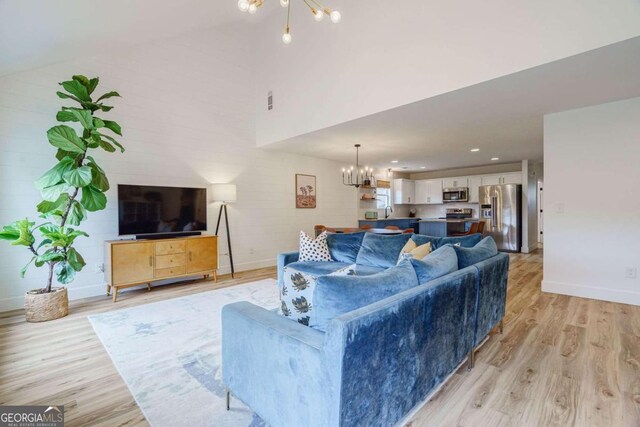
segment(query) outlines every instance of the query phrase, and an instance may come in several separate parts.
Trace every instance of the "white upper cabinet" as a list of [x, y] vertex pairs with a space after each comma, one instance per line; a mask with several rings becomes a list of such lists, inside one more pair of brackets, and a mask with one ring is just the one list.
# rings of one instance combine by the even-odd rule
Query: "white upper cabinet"
[[459, 188], [468, 187], [469, 185], [469, 178], [467, 177], [454, 177], [450, 178], [445, 178], [442, 180], [442, 184], [443, 188]]
[[393, 196], [394, 204], [415, 204], [415, 185], [414, 181], [406, 179], [393, 179]]
[[512, 184], [522, 184], [522, 176], [521, 172], [513, 172], [511, 173], [507, 173], [492, 175], [486, 175], [482, 176], [482, 185], [489, 185]]
[[415, 200], [414, 204], [442, 204], [443, 202], [442, 196], [443, 182], [442, 180], [417, 180], [415, 183]]
[[468, 178], [469, 186], [469, 203], [479, 203], [479, 188], [482, 184], [482, 176], [472, 176]]

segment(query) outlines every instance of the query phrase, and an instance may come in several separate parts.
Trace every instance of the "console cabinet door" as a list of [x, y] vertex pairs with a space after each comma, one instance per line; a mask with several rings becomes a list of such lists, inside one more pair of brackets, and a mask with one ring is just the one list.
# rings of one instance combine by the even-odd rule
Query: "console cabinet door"
[[154, 243], [150, 242], [143, 242], [139, 243], [116, 244], [111, 247], [112, 252], [111, 257], [113, 281], [112, 285], [126, 284], [153, 280], [154, 276]]
[[218, 269], [217, 248], [217, 240], [214, 236], [210, 238], [196, 238], [187, 240], [187, 273], [193, 273], [210, 271]]

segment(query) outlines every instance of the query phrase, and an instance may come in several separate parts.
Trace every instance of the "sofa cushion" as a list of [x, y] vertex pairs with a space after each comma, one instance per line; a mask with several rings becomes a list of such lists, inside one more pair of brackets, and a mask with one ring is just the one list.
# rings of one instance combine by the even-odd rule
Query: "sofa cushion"
[[331, 257], [333, 261], [355, 263], [359, 251], [365, 234], [365, 232], [360, 232], [356, 233], [327, 233], [327, 243]]
[[482, 240], [482, 234], [477, 233], [468, 235], [455, 237], [443, 237], [439, 243], [438, 247], [443, 246], [447, 244], [450, 244], [454, 246], [459, 246], [469, 248], [473, 247], [477, 244]]
[[[339, 263], [331, 262], [297, 262], [284, 267], [282, 283], [277, 286], [279, 286], [281, 306], [280, 304], [279, 314], [308, 326], [310, 321], [314, 314], [314, 305], [313, 296], [317, 281], [318, 275], [308, 271], [323, 272], [320, 274], [341, 275], [347, 275], [354, 274], [354, 264]], [[323, 268], [316, 268], [321, 264]]]
[[421, 259], [428, 255], [432, 251], [432, 247], [430, 241], [422, 245], [418, 246], [413, 239], [409, 239], [401, 251], [397, 263], [399, 263], [404, 259], [410, 259], [412, 258]]
[[310, 322], [310, 326], [321, 331], [326, 331], [329, 321], [336, 317], [373, 303], [410, 288], [418, 285], [418, 278], [410, 260], [405, 260], [398, 265], [379, 273], [367, 276], [324, 276], [318, 277], [314, 296], [315, 313]]
[[299, 246], [299, 261], [331, 261], [331, 256], [326, 242], [327, 236], [326, 232], [322, 232], [319, 236], [314, 239], [303, 231], [300, 231]]
[[437, 249], [422, 259], [411, 259], [411, 262], [416, 272], [420, 285], [430, 281], [458, 270], [458, 259], [455, 251], [452, 246], [446, 245]]
[[362, 265], [376, 267], [392, 267], [396, 265], [400, 253], [407, 241], [411, 236], [408, 234], [402, 234], [389, 236], [372, 233], [366, 233], [363, 239], [362, 244], [357, 256], [356, 261], [357, 265]]
[[454, 246], [454, 249], [458, 257], [458, 268], [462, 269], [492, 257], [498, 254], [497, 246], [493, 238], [488, 235], [473, 247], [469, 248], [461, 246]]

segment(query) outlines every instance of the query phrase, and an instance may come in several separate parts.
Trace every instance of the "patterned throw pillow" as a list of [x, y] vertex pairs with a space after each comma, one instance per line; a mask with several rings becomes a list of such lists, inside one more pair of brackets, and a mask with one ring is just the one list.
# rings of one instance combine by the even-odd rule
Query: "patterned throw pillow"
[[[313, 304], [313, 295], [316, 283], [317, 276], [299, 271], [293, 268], [285, 266], [283, 272], [283, 281], [280, 293], [281, 306], [279, 312], [282, 315], [298, 322], [304, 325], [308, 326], [314, 311]], [[329, 274], [333, 276], [355, 275], [355, 263]]]
[[308, 234], [303, 231], [300, 231], [299, 254], [299, 261], [302, 262], [309, 261], [313, 262], [326, 261], [332, 261], [327, 242], [327, 236], [326, 232], [322, 232], [317, 238], [313, 239]]

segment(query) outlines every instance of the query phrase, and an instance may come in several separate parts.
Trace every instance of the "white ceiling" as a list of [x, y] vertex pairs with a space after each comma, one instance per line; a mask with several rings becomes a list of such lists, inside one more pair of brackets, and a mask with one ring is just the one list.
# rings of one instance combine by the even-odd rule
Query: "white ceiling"
[[0, 0], [0, 76], [61, 61], [112, 51], [152, 41], [166, 39], [190, 32], [228, 24], [234, 21], [256, 22], [264, 18], [274, 8], [266, 7], [255, 15], [243, 14], [237, 9], [237, 0], [180, 0], [176, 1], [158, 0]]
[[[350, 166], [355, 160], [354, 143], [363, 144], [360, 153], [361, 164], [410, 171], [437, 170], [491, 164], [491, 158], [500, 157], [498, 163], [508, 163], [525, 159], [543, 160], [543, 114], [551, 113], [633, 97], [640, 96], [640, 37], [619, 43], [435, 97], [269, 145], [264, 148], [298, 153], [335, 160]], [[472, 153], [471, 148], [480, 148], [480, 152]], [[396, 165], [390, 160], [400, 160]]]

